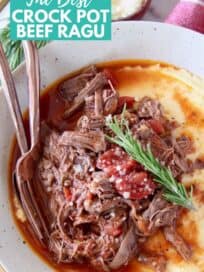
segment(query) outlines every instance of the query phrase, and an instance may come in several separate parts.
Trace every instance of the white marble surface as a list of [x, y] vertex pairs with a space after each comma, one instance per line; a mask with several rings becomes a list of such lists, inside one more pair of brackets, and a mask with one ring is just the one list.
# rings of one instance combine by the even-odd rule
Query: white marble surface
[[[152, 0], [151, 4], [149, 9], [143, 18], [144, 20], [155, 21], [164, 21], [165, 19], [179, 0]], [[9, 15], [9, 5], [7, 5], [0, 14], [0, 28], [2, 28], [7, 22], [6, 18], [7, 19]]]

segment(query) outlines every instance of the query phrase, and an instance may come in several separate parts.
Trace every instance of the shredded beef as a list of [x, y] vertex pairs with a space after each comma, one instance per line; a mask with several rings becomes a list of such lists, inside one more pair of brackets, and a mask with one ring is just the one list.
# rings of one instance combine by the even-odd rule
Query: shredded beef
[[103, 110], [104, 112], [103, 105], [104, 101], [103, 103], [102, 92], [102, 90], [100, 89], [98, 90], [96, 90], [95, 93], [94, 101], [95, 103], [95, 115], [97, 116], [101, 116], [99, 117], [103, 116]]
[[159, 194], [156, 194], [149, 206], [147, 210], [144, 211], [143, 215], [144, 219], [148, 222], [148, 229], [150, 233], [155, 231], [156, 230], [161, 227], [170, 226], [174, 223], [178, 216], [179, 207], [175, 205], [171, 204], [164, 199], [161, 192], [157, 193]]
[[[145, 149], [149, 143], [150, 147], [151, 145], [151, 150], [155, 157], [159, 160], [162, 165], [168, 166], [171, 170], [174, 177], [179, 177], [181, 174], [189, 172], [189, 168], [188, 161], [185, 156], [187, 153], [191, 153], [193, 149], [192, 148], [192, 144], [190, 139], [181, 137], [177, 140], [173, 141], [173, 139], [168, 137], [163, 137], [157, 134], [151, 127], [149, 123], [145, 120], [141, 120], [140, 122], [133, 126], [132, 130], [135, 137], [138, 138]], [[181, 148], [181, 146], [183, 144], [183, 153]]]
[[137, 251], [137, 240], [135, 231], [133, 227], [131, 227], [128, 231], [123, 240], [117, 253], [114, 258], [110, 264], [110, 268], [113, 269], [117, 269], [121, 267], [122, 265], [127, 264], [128, 264], [129, 260], [136, 255]]
[[[46, 126], [43, 130], [42, 141], [43, 151], [36, 170], [37, 183], [36, 187], [38, 191], [42, 209], [46, 211], [46, 216], [50, 232], [49, 249], [58, 263], [87, 263], [102, 271], [109, 271], [127, 265], [132, 259], [137, 257], [139, 261], [150, 266], [157, 272], [164, 272], [166, 267], [166, 260], [163, 256], [147, 255], [140, 252], [140, 247], [148, 237], [156, 233], [159, 229], [163, 230], [166, 238], [186, 261], [191, 257], [191, 250], [180, 235], [176, 231], [176, 224], [181, 208], [165, 200], [160, 186], [156, 186], [150, 173], [147, 173], [143, 166], [136, 162], [120, 148], [106, 141], [105, 134], [111, 135], [110, 131], [105, 125], [105, 116], [110, 114], [121, 120], [118, 108], [118, 95], [110, 81], [102, 71], [98, 73], [95, 68], [91, 67], [60, 85], [60, 90], [62, 97], [71, 103], [64, 114], [65, 119], [71, 116], [79, 107], [83, 106], [81, 115], [74, 130], [56, 131]], [[178, 177], [189, 170], [189, 163], [186, 159], [186, 155], [193, 151], [193, 146], [191, 140], [185, 136], [180, 137], [174, 140], [172, 136], [173, 124], [164, 117], [160, 103], [152, 98], [145, 97], [137, 102], [137, 107], [131, 108], [124, 113], [133, 136], [141, 142], [143, 148], [150, 146], [155, 157], [164, 165], [170, 168], [174, 176]], [[149, 193], [142, 195], [144, 185]], [[150, 184], [154, 185], [153, 191], [149, 189]], [[130, 190], [135, 190], [133, 199]]]
[[191, 257], [192, 255], [192, 251], [190, 247], [184, 240], [176, 231], [174, 224], [173, 224], [164, 228], [164, 233], [166, 240], [170, 242], [175, 248], [184, 260], [188, 261]]
[[66, 118], [70, 117], [70, 115], [78, 109], [84, 103], [85, 99], [85, 97], [92, 95], [94, 92], [95, 91], [99, 89], [103, 89], [104, 86], [108, 85], [108, 80], [104, 74], [102, 73], [98, 73], [95, 77], [95, 78], [90, 81], [78, 94], [74, 99], [72, 104], [70, 108], [65, 111], [64, 116]]
[[65, 81], [59, 86], [60, 94], [62, 97], [70, 102], [74, 101], [73, 100], [84, 87], [85, 89], [86, 84], [96, 76], [97, 72], [97, 68], [95, 66], [91, 66], [87, 68], [79, 75]]
[[189, 137], [185, 136], [181, 136], [178, 138], [174, 141], [173, 140], [174, 147], [176, 151], [180, 156], [184, 156], [193, 152], [194, 150], [193, 143], [191, 139]]
[[89, 96], [88, 96], [84, 98], [85, 104], [84, 108], [85, 114], [89, 117], [94, 116], [96, 111], [95, 106], [95, 96], [93, 95]]
[[156, 271], [154, 272], [165, 272], [166, 270], [167, 261], [164, 256], [150, 256], [142, 254], [141, 253], [138, 257], [138, 261], [151, 267]]
[[112, 113], [116, 112], [118, 104], [118, 98], [117, 94], [114, 94], [112, 95], [108, 98], [106, 99], [104, 107], [104, 113], [105, 115], [114, 114]]
[[79, 131], [83, 132], [87, 132], [91, 130], [92, 131], [97, 131], [102, 130], [105, 124], [104, 122], [104, 118], [99, 116], [100, 117], [95, 116], [89, 117], [85, 115], [84, 115], [78, 120], [77, 125], [77, 127]]
[[101, 151], [105, 151], [106, 147], [105, 138], [103, 133], [97, 132], [92, 132], [82, 133], [75, 131], [69, 132], [71, 131], [65, 131], [60, 137], [59, 142], [59, 146], [74, 146], [80, 148], [88, 149], [93, 151], [97, 153]]
[[139, 117], [142, 118], [152, 118], [159, 119], [163, 116], [162, 113], [161, 108], [161, 104], [159, 102], [148, 97], [144, 97], [144, 98], [140, 100], [138, 104], [138, 108], [137, 112]]
[[177, 206], [169, 203], [162, 197], [161, 193], [158, 193], [150, 204], [148, 209], [143, 213], [143, 217], [148, 221], [148, 230], [151, 232], [156, 230], [161, 227], [163, 228], [164, 233], [166, 240], [170, 242], [175, 248], [178, 252], [185, 260], [189, 260], [192, 254], [191, 248], [187, 244], [184, 240], [176, 231], [175, 227], [176, 221], [178, 217], [180, 208]]

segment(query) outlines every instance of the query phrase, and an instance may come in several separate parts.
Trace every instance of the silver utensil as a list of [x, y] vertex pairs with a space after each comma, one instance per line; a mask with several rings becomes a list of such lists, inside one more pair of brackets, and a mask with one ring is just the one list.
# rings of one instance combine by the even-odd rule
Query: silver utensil
[[42, 243], [46, 243], [49, 235], [49, 232], [39, 207], [34, 190], [35, 183], [33, 180], [34, 170], [34, 166], [39, 157], [39, 133], [40, 129], [39, 112], [39, 103], [40, 81], [40, 74], [38, 54], [34, 43], [27, 41], [23, 41], [23, 45], [25, 56], [28, 80], [29, 98], [29, 120], [31, 144], [29, 149], [24, 128], [22, 116], [17, 95], [14, 81], [5, 55], [1, 43], [0, 44], [0, 76], [4, 93], [7, 101], [16, 132], [17, 139], [21, 153], [21, 157], [17, 160], [15, 175], [16, 185], [18, 192], [19, 199], [28, 220], [38, 238]]

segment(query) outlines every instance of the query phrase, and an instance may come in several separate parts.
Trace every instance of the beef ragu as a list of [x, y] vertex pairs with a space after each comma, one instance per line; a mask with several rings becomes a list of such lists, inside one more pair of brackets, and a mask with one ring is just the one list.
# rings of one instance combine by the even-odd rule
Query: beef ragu
[[[163, 196], [163, 187], [154, 181], [154, 176], [120, 147], [107, 140], [106, 135], [113, 136], [111, 130], [106, 124], [106, 119], [113, 115], [118, 120], [125, 116], [133, 137], [139, 141], [144, 149], [150, 147], [153, 154], [162, 165], [169, 168], [175, 178], [179, 181], [182, 174], [193, 171], [193, 163], [185, 157], [193, 151], [193, 142], [186, 136], [182, 136], [176, 139], [172, 137], [172, 133], [178, 125], [175, 121], [168, 120], [163, 112], [162, 105], [156, 100], [146, 96], [137, 101], [132, 97], [123, 97], [117, 91], [117, 82], [108, 69], [91, 66], [68, 78], [63, 80], [41, 97], [41, 126], [40, 159], [36, 163], [32, 187], [33, 191], [42, 211], [49, 233], [48, 239], [41, 244], [36, 238], [28, 222], [19, 220], [16, 215], [16, 205], [13, 204], [13, 210], [16, 220], [27, 240], [35, 249], [41, 255], [56, 268], [64, 271], [80, 267], [80, 271], [91, 271], [96, 268], [100, 271], [128, 271], [128, 264], [134, 259], [150, 267], [157, 272], [165, 272], [167, 261], [163, 253], [148, 252], [144, 246], [149, 238], [159, 231], [163, 232], [165, 239], [171, 244], [184, 260], [190, 260], [192, 253], [191, 247], [177, 231], [176, 227], [178, 219], [183, 211], [182, 207], [167, 201]], [[11, 166], [14, 170], [19, 150], [15, 147], [12, 157]], [[15, 192], [12, 186], [11, 190], [12, 204]]]

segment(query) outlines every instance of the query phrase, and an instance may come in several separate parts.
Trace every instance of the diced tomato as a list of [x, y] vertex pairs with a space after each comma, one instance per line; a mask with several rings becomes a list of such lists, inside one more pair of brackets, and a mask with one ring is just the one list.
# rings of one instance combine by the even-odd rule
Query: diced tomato
[[130, 173], [132, 171], [140, 168], [140, 165], [135, 161], [130, 159], [125, 161], [124, 161], [119, 164], [113, 165], [104, 169], [104, 170], [108, 175], [109, 176], [117, 176], [115, 177], [123, 176]]
[[68, 199], [70, 201], [72, 197], [72, 195], [71, 191], [68, 187], [64, 187], [63, 189], [64, 195], [67, 201]]
[[120, 235], [121, 234], [123, 230], [122, 231], [122, 227], [119, 227], [115, 228], [114, 226], [110, 225], [105, 225], [104, 227], [104, 231], [109, 235], [116, 237]]
[[158, 134], [163, 134], [165, 131], [163, 126], [161, 122], [161, 121], [154, 119], [149, 120], [148, 122], [153, 130]]
[[141, 169], [141, 167], [135, 160], [131, 159], [129, 155], [122, 150], [121, 148], [117, 147], [109, 150], [103, 154], [99, 157], [97, 163], [97, 167], [105, 172], [110, 176], [122, 176], [127, 174], [136, 169]]
[[115, 185], [117, 190], [124, 198], [129, 199], [142, 199], [152, 194], [153, 194], [154, 191], [156, 187], [156, 185], [153, 181], [148, 175], [147, 172], [133, 172], [128, 175], [125, 176], [117, 181], [117, 179]]
[[156, 186], [152, 179], [150, 178], [148, 173], [144, 171], [143, 167], [129, 156], [129, 155], [120, 148], [116, 147], [109, 150], [103, 154], [99, 157], [97, 163], [97, 167], [105, 172], [110, 177], [110, 181], [114, 183], [115, 187], [119, 194], [121, 194], [124, 198], [129, 199], [142, 199], [152, 194], [155, 190]]
[[123, 96], [119, 98], [118, 106], [118, 110], [119, 108], [121, 111], [126, 103], [126, 107], [128, 108], [132, 108], [133, 107], [135, 102], [135, 98], [133, 97], [125, 96]]

